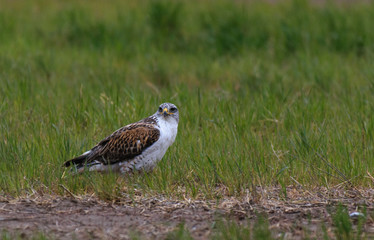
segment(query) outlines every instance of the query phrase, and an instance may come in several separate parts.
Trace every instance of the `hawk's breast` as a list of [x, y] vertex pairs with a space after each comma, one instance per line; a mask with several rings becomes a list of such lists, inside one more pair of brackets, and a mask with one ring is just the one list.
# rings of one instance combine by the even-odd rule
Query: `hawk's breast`
[[145, 150], [139, 156], [134, 159], [135, 167], [138, 170], [150, 170], [154, 168], [158, 162], [162, 159], [166, 152], [168, 148], [172, 145], [175, 140], [177, 133], [178, 124], [173, 118], [168, 121], [159, 118], [158, 123], [158, 128], [160, 131], [160, 136], [158, 140]]

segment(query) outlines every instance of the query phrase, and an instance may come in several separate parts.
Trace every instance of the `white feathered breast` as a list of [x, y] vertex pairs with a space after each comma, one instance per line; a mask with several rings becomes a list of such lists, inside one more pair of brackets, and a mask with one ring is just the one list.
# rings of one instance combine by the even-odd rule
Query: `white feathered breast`
[[142, 154], [136, 157], [133, 161], [127, 163], [125, 162], [119, 164], [123, 166], [120, 169], [121, 172], [126, 172], [127, 167], [132, 162], [135, 166], [136, 171], [137, 170], [151, 171], [156, 165], [163, 157], [170, 146], [174, 143], [177, 133], [178, 127], [178, 123], [175, 119], [171, 118], [166, 119], [163, 117], [158, 117], [157, 120], [158, 129], [160, 130], [160, 137], [157, 142], [156, 142], [151, 146], [145, 150]]

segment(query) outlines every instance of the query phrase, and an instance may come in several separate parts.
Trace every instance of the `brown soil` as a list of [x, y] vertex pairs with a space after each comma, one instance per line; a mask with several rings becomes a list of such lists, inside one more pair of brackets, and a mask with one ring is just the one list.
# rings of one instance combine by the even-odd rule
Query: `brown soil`
[[213, 235], [214, 229], [214, 222], [221, 219], [229, 220], [241, 224], [251, 224], [255, 221], [259, 213], [265, 214], [269, 222], [273, 237], [277, 238], [283, 235], [285, 239], [302, 239], [308, 236], [322, 238], [321, 226], [326, 225], [329, 236], [333, 236], [334, 229], [331, 216], [338, 203], [342, 203], [348, 207], [349, 212], [360, 211], [365, 207], [367, 215], [364, 230], [365, 236], [369, 238], [374, 237], [374, 200], [374, 190], [353, 190], [355, 191], [318, 189], [311, 191], [290, 187], [287, 191], [287, 196], [279, 189], [259, 189], [254, 193], [238, 198], [228, 198], [217, 201], [189, 200], [191, 199], [179, 200], [168, 199], [161, 196], [149, 198], [142, 196], [125, 197], [115, 202], [102, 201], [95, 198], [86, 197], [71, 197], [43, 196], [18, 199], [6, 198], [0, 199], [0, 230], [5, 231], [12, 236], [19, 236], [23, 238], [29, 238], [41, 232], [51, 238], [64, 239], [129, 239], [135, 236], [140, 236], [146, 239], [164, 239], [182, 223], [190, 232], [192, 237], [196, 239], [206, 239]]

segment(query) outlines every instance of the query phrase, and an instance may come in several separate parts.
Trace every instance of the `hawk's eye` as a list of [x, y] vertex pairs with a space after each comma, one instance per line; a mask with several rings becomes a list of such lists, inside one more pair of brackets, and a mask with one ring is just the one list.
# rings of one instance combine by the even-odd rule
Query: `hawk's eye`
[[173, 107], [171, 108], [170, 109], [171, 112], [176, 112], [177, 110], [177, 108]]
[[161, 112], [162, 112], [162, 107], [159, 107], [158, 111]]

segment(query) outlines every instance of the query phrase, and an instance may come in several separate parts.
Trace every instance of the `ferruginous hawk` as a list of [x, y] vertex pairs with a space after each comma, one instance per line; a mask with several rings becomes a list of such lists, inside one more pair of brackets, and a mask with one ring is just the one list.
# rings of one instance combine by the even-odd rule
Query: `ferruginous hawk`
[[77, 157], [67, 161], [63, 165], [67, 167], [71, 166], [75, 167], [76, 172], [80, 173], [85, 170], [103, 172], [111, 171], [124, 173], [136, 171], [151, 171], [163, 157], [170, 145], [172, 145], [176, 137], [179, 119], [179, 113], [177, 108], [174, 104], [168, 103], [162, 103], [159, 107], [156, 113], [140, 121], [125, 126], [119, 129], [104, 139], [90, 150]]

